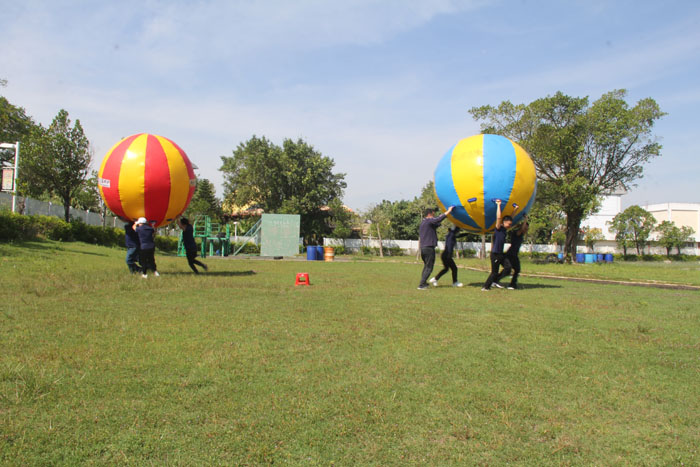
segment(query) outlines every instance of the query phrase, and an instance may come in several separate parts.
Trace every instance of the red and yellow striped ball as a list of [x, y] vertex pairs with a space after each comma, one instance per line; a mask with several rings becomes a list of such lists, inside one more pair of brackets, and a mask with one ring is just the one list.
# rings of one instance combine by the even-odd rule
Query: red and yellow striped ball
[[157, 226], [165, 225], [171, 222], [185, 210], [189, 204], [196, 188], [196, 179], [192, 165], [184, 151], [170, 139], [157, 135], [142, 133], [124, 138], [112, 147], [105, 156], [101, 164], [98, 176], [98, 183], [101, 195], [108, 208], [117, 216], [125, 220], [135, 220], [142, 216]]

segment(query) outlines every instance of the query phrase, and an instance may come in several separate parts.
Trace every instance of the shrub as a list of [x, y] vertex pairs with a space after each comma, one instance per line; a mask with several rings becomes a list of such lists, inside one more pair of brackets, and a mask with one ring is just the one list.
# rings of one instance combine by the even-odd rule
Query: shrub
[[0, 211], [0, 241], [28, 241], [42, 238], [59, 241], [77, 241], [106, 246], [119, 246], [124, 244], [124, 230], [115, 228], [87, 225], [80, 219], [75, 219], [68, 223], [61, 219], [53, 216], [22, 215], [5, 211]]
[[236, 243], [232, 243], [232, 253], [237, 251], [239, 247], [244, 246], [237, 254], [246, 254], [251, 255], [260, 254], [260, 247], [254, 243], [248, 242], [244, 244], [240, 242]]
[[384, 254], [390, 256], [403, 256], [403, 250], [399, 247], [387, 247], [389, 248], [384, 248]]
[[334, 252], [335, 255], [342, 255], [346, 254], [345, 247], [342, 245], [332, 245]]
[[155, 241], [156, 249], [165, 252], [177, 252], [178, 244], [178, 238], [169, 236], [155, 235]]
[[471, 257], [476, 256], [477, 251], [475, 249], [469, 248], [465, 248], [461, 250], [460, 249], [461, 254], [465, 257]]

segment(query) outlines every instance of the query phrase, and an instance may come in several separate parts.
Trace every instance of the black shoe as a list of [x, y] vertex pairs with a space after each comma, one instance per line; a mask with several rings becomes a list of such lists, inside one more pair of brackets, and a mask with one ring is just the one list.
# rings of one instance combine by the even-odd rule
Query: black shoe
[[505, 288], [500, 284], [497, 282], [493, 282], [493, 284], [491, 284], [497, 288], [502, 289]]

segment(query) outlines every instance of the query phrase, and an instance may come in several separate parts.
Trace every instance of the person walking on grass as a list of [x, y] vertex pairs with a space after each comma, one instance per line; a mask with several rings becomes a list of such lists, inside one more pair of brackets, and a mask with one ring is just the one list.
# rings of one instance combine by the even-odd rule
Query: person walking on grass
[[452, 277], [453, 287], [463, 287], [462, 283], [458, 281], [458, 269], [453, 258], [453, 252], [458, 238], [468, 235], [465, 233], [460, 234], [460, 228], [453, 225], [449, 229], [445, 239], [445, 248], [441, 255], [441, 259], [443, 264], [443, 269], [434, 277], [429, 280], [430, 285], [437, 287], [439, 279], [451, 269]]
[[196, 261], [197, 251], [197, 245], [194, 238], [194, 231], [192, 226], [187, 218], [182, 217], [177, 220], [178, 226], [183, 230], [182, 237], [183, 243], [186, 253], [188, 264], [195, 274], [200, 274], [195, 265], [198, 265], [206, 271], [208, 270], [207, 266], [203, 263], [197, 260]]
[[147, 272], [149, 269], [153, 271], [155, 277], [159, 277], [155, 261], [155, 230], [148, 222], [146, 218], [142, 217], [135, 222], [135, 230], [138, 235], [140, 243], [140, 257], [142, 277], [147, 279]]
[[511, 239], [509, 248], [506, 252], [506, 256], [512, 267], [513, 274], [509, 285], [506, 289], [513, 290], [518, 289], [517, 280], [521, 270], [520, 262], [518, 254], [525, 235], [529, 229], [529, 225], [527, 215], [525, 215], [522, 224], [513, 230], [510, 237]]
[[[491, 271], [481, 291], [490, 291], [492, 284], [498, 288], [504, 288], [499, 283], [500, 279], [506, 276], [510, 273], [511, 267], [509, 260], [503, 252], [507, 231], [512, 225], [512, 218], [509, 216], [502, 217], [501, 206], [502, 201], [498, 198], [495, 202], [497, 206], [497, 215], [490, 256], [491, 266]], [[499, 274], [499, 267], [504, 267]]]
[[435, 248], [437, 245], [437, 236], [436, 229], [440, 224], [452, 210], [454, 206], [450, 206], [445, 213], [435, 217], [434, 215], [435, 211], [430, 208], [425, 211], [425, 215], [419, 227], [419, 244], [421, 255], [424, 265], [418, 290], [427, 290], [428, 286], [427, 281], [433, 269], [435, 260]]
[[125, 233], [125, 245], [127, 249], [126, 260], [127, 267], [131, 273], [139, 272], [141, 268], [137, 261], [139, 259], [140, 251], [140, 244], [138, 236], [134, 229], [134, 222], [130, 221], [124, 225]]

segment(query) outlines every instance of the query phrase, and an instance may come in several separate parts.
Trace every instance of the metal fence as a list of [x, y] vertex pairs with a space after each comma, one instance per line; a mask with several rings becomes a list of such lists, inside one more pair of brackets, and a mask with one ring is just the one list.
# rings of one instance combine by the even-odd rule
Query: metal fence
[[[54, 203], [41, 201], [26, 197], [17, 196], [15, 203], [16, 212], [20, 214], [54, 216], [63, 219], [65, 214], [63, 205]], [[83, 210], [70, 207], [70, 217], [74, 219], [80, 219], [89, 225], [115, 227], [122, 227], [123, 222], [116, 217], [109, 215], [103, 217], [100, 213]], [[12, 193], [0, 192], [0, 209], [12, 210]]]

